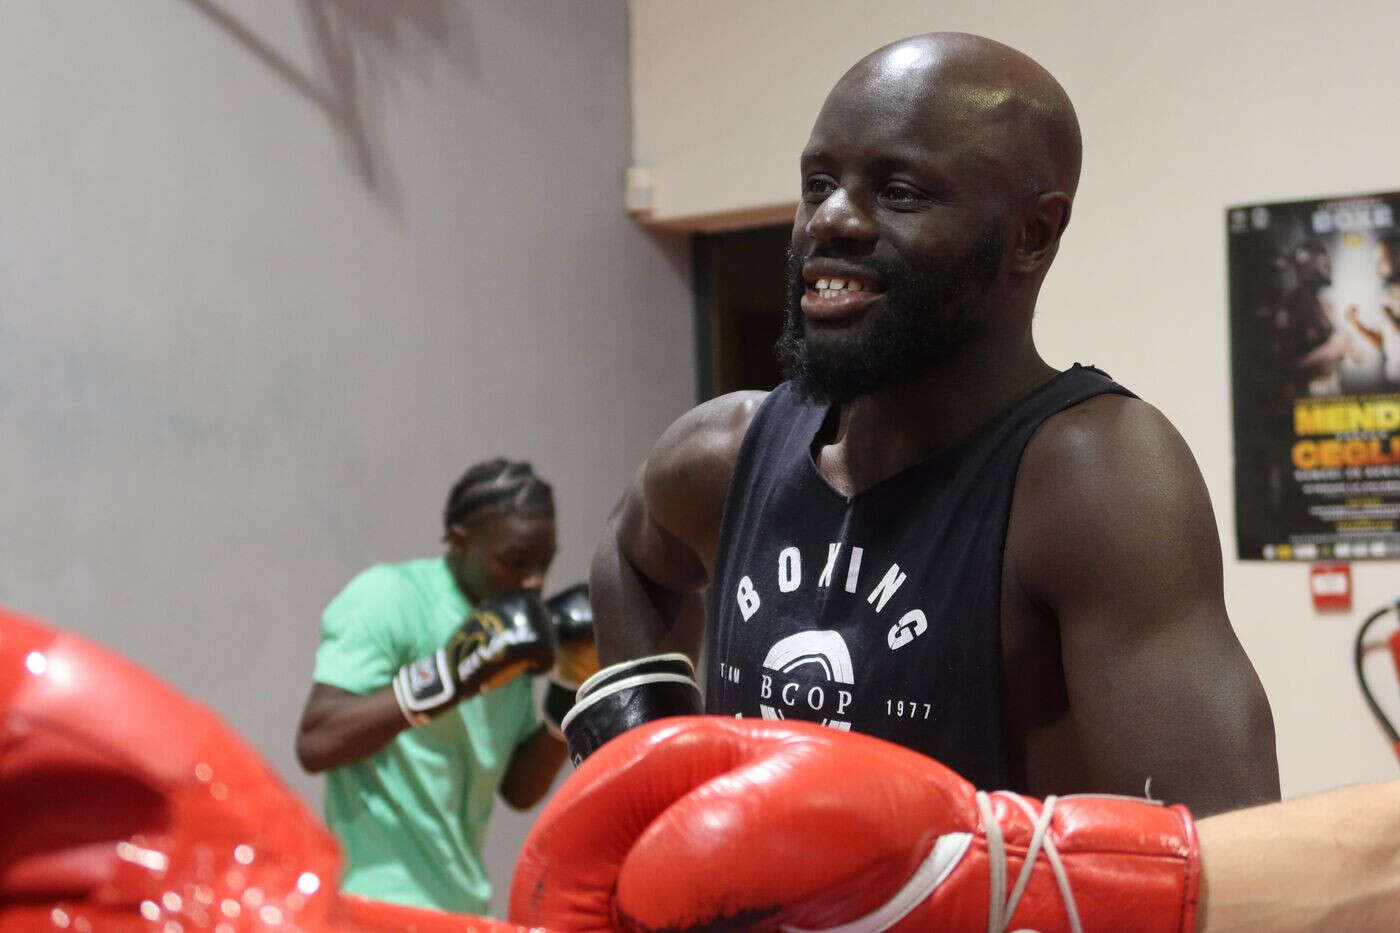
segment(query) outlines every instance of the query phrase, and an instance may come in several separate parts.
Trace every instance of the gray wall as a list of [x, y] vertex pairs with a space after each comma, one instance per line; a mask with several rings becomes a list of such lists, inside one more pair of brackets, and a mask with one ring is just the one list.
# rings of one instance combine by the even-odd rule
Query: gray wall
[[[90, 636], [139, 662], [224, 715], [319, 809], [320, 785], [294, 765], [291, 737], [309, 684], [320, 609], [353, 574], [373, 562], [437, 553], [441, 499], [463, 465], [498, 452], [532, 459], [557, 488], [562, 542], [551, 586], [581, 578], [606, 511], [658, 432], [690, 402], [693, 377], [686, 261], [681, 248], [643, 233], [621, 213], [621, 170], [628, 158], [628, 14], [624, 1], [285, 0], [125, 0], [121, 3], [10, 0], [0, 13], [0, 530], [0, 602]], [[502, 889], [526, 822], [503, 809], [488, 849]]]

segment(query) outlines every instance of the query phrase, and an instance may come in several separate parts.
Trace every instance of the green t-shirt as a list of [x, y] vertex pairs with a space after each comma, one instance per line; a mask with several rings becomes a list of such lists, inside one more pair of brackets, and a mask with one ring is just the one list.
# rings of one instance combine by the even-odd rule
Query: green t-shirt
[[[529, 677], [518, 677], [497, 689], [468, 699], [424, 726], [406, 730], [371, 757], [327, 773], [325, 818], [345, 850], [347, 864], [341, 890], [374, 899], [483, 915], [489, 908], [491, 888], [481, 860], [481, 847], [497, 789], [515, 748], [539, 727]], [[314, 680], [362, 695], [387, 688], [400, 665], [438, 650], [470, 610], [442, 557], [372, 567], [354, 578], [325, 610]]]

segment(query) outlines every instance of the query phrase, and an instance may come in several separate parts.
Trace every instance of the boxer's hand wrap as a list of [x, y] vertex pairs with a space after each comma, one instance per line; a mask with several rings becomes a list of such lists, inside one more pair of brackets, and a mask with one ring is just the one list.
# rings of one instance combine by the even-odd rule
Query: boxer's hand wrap
[[580, 684], [597, 672], [600, 667], [594, 637], [593, 616], [587, 585], [579, 583], [549, 598], [545, 604], [551, 615], [557, 650], [555, 664], [548, 678], [541, 709], [544, 725], [556, 738], [563, 739], [562, 721], [572, 707]]
[[554, 645], [548, 612], [536, 597], [524, 591], [511, 591], [479, 604], [440, 650], [429, 656], [412, 661], [399, 669], [392, 683], [395, 698], [406, 719], [413, 725], [424, 724], [460, 701], [503, 684], [521, 673], [548, 670], [554, 661]]
[[930, 758], [880, 740], [805, 723], [693, 717], [650, 724], [611, 743], [585, 762], [548, 804], [525, 843], [511, 889], [511, 920], [561, 931], [581, 929], [684, 930], [750, 927], [796, 931], [931, 931], [963, 933], [1033, 929], [1042, 933], [1193, 933], [1200, 867], [1194, 823], [1188, 810], [1125, 797], [1076, 796], [1041, 801], [1006, 792], [983, 793]]
[[702, 709], [701, 695], [692, 663], [683, 653], [669, 653], [619, 663], [600, 670], [578, 688], [576, 703], [562, 721], [561, 726], [568, 745], [570, 759], [577, 765], [611, 739], [642, 724], [666, 717], [699, 714]]

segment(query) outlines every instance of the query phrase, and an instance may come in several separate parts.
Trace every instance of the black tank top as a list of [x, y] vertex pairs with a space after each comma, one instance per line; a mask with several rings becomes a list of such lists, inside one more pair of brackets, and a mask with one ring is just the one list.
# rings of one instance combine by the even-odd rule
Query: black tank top
[[824, 481], [811, 456], [812, 443], [827, 414], [827, 406], [805, 400], [786, 382], [761, 404], [742, 442], [722, 521], [707, 640], [706, 707], [710, 713], [769, 719], [799, 718], [881, 737], [934, 757], [982, 788], [1007, 786], [1007, 753], [1001, 713], [1000, 614], [1003, 552], [1015, 477], [1025, 444], [1045, 418], [1102, 393], [1132, 394], [1096, 369], [1074, 365], [962, 442], [847, 499]]

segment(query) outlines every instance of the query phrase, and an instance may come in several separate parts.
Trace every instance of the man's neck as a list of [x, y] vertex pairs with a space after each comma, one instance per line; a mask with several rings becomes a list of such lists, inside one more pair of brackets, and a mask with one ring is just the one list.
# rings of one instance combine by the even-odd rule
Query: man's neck
[[834, 427], [825, 427], [812, 451], [819, 470], [834, 488], [850, 497], [959, 442], [1054, 376], [1056, 371], [1041, 359], [1028, 335], [1009, 348], [1004, 340], [971, 342], [955, 357], [941, 363], [910, 382], [886, 391], [860, 397], [838, 407]]

